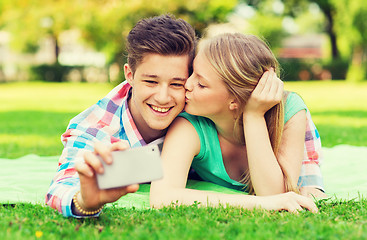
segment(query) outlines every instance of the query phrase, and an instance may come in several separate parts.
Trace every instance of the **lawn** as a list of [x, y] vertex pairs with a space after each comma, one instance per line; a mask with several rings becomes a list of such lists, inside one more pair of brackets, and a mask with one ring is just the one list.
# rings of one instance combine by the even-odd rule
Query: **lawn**
[[[248, 211], [236, 208], [201, 208], [197, 206], [167, 208], [160, 210], [147, 209], [143, 210], [126, 209], [110, 207], [105, 210], [98, 219], [81, 220], [64, 218], [50, 208], [40, 205], [22, 204], [0, 206], [0, 239], [33, 239], [37, 238], [66, 239], [171, 239], [272, 239], [276, 238], [289, 239], [367, 239], [367, 199], [357, 199], [357, 201], [330, 200], [317, 202], [320, 209], [320, 214], [312, 214], [305, 211], [297, 215], [281, 212]], [[44, 156], [59, 155], [62, 149], [60, 137], [72, 117], [100, 99], [113, 87], [108, 84], [42, 83], [13, 83], [0, 85], [0, 158], [16, 158], [30, 153]], [[357, 84], [348, 84], [342, 81], [310, 82], [285, 82], [286, 89], [298, 92], [304, 99], [310, 110], [323, 142], [323, 146], [330, 147], [340, 144], [347, 144], [359, 146], [367, 146], [367, 83]]]
[[108, 84], [44, 83], [13, 83], [9, 84], [0, 84], [0, 157], [9, 158], [15, 158], [26, 155], [31, 153], [44, 156], [51, 156], [59, 155], [63, 147], [60, 140], [60, 135], [66, 130], [69, 120], [77, 114], [96, 102], [101, 98], [108, 93], [112, 86]]
[[[106, 84], [44, 83], [12, 83], [12, 84], [0, 84], [0, 158], [15, 158], [32, 153], [44, 156], [59, 155], [62, 149], [60, 136], [65, 130], [70, 119], [77, 114], [96, 102], [112, 89], [112, 85]], [[367, 83], [359, 84], [347, 84], [342, 81], [320, 81], [316, 82], [286, 82], [285, 89], [298, 92], [303, 97], [311, 112], [314, 121], [321, 135], [323, 146], [330, 147], [340, 144], [348, 144], [358, 146], [367, 146]]]
[[52, 209], [36, 205], [18, 205], [14, 207], [0, 207], [0, 239], [35, 239], [38, 235], [45, 239], [180, 239], [231, 239], [339, 239], [367, 239], [367, 200], [362, 201], [340, 202], [327, 203], [319, 202], [320, 214], [314, 214], [307, 212], [302, 212], [298, 215], [294, 215], [287, 212], [268, 212], [259, 210], [251, 211], [231, 207], [225, 208], [221, 207], [215, 208], [202, 208], [195, 206], [171, 208], [167, 208], [160, 210], [129, 210], [121, 208], [107, 208], [99, 219], [88, 219], [84, 220], [74, 219], [67, 219], [55, 213]]
[[310, 110], [314, 121], [320, 133], [323, 146], [330, 147], [340, 144], [347, 144], [357, 146], [367, 146], [367, 82], [356, 84], [352, 83], [348, 84], [343, 81], [316, 81], [314, 82], [285, 82], [285, 88], [298, 93], [302, 96]]

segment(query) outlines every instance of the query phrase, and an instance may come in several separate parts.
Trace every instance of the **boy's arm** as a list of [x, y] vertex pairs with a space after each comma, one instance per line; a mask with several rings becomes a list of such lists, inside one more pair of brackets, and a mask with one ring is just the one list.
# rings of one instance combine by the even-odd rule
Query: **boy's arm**
[[52, 181], [46, 196], [46, 203], [51, 207], [57, 210], [65, 216], [75, 216], [72, 211], [71, 207], [72, 203], [72, 199], [76, 192], [80, 190], [80, 181], [79, 176], [75, 168], [75, 164], [79, 161], [84, 161], [84, 153], [94, 151], [94, 142], [102, 142], [109, 144], [119, 141], [118, 134], [120, 129], [121, 109], [121, 104], [130, 87], [128, 84], [123, 83], [114, 89], [104, 98], [94, 105], [77, 116], [70, 121], [67, 131], [61, 137], [64, 145], [64, 149], [60, 158], [57, 172]]

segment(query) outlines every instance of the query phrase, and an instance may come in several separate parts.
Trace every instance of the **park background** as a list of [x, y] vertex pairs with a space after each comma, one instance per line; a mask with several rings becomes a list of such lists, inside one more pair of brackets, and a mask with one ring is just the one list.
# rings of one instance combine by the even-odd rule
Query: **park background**
[[[65, 130], [70, 119], [106, 95], [114, 86], [123, 81], [122, 67], [126, 59], [124, 49], [126, 35], [139, 19], [169, 12], [189, 22], [196, 30], [198, 37], [209, 37], [220, 32], [238, 32], [254, 34], [266, 39], [281, 64], [281, 77], [285, 82], [285, 88], [299, 93], [306, 102], [321, 136], [323, 147], [328, 151], [340, 151], [334, 156], [351, 163], [355, 156], [349, 154], [367, 148], [367, 2], [363, 0], [249, 0], [245, 1], [235, 0], [136, 0], [132, 1], [118, 0], [0, 0], [0, 163], [18, 162], [25, 163], [24, 159], [31, 158], [46, 161], [51, 155], [56, 169], [58, 156], [63, 151], [60, 136]], [[303, 212], [297, 216], [281, 212], [248, 211], [236, 208], [201, 208], [197, 206], [172, 208], [167, 208], [160, 211], [119, 208], [115, 206], [107, 207], [99, 219], [80, 220], [64, 218], [42, 204], [14, 203], [0, 205], [0, 239], [47, 238], [79, 238], [197, 239], [272, 239], [276, 238], [293, 239], [367, 239], [367, 201], [363, 191], [360, 198], [348, 199], [334, 199], [317, 202], [321, 213], [317, 215]], [[12, 188], [7, 179], [26, 174], [27, 168], [9, 169], [4, 163], [1, 170], [0, 183], [1, 189]], [[358, 175], [355, 171], [348, 172], [348, 164], [334, 174], [338, 183], [352, 175]], [[357, 167], [360, 172], [367, 170], [367, 162], [360, 161]], [[0, 197], [5, 198], [8, 191], [0, 190]], [[36, 174], [42, 165], [31, 167]], [[46, 173], [38, 172], [39, 177]], [[356, 156], [363, 160], [367, 157]]]
[[189, 22], [196, 30], [198, 37], [209, 36], [217, 33], [234, 31], [253, 34], [265, 38], [281, 63], [283, 69], [282, 80], [311, 80], [346, 79], [350, 81], [361, 81], [366, 79], [367, 11], [367, 3], [362, 0], [244, 0], [137, 0], [133, 1], [117, 0], [59, 0], [55, 1], [37, 0], [0, 0], [0, 82], [36, 80], [55, 81], [121, 82], [123, 79], [121, 75], [122, 66], [125, 61], [125, 39], [129, 31], [139, 19], [165, 13], [170, 13]]

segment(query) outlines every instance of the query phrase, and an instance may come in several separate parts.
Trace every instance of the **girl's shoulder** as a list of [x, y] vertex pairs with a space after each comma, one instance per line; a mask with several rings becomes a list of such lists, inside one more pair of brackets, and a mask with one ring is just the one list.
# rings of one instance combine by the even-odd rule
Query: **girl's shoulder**
[[302, 110], [304, 110], [308, 111], [307, 107], [304, 101], [300, 95], [294, 92], [292, 92], [286, 91], [284, 95], [285, 95], [284, 114], [284, 123], [285, 123], [293, 116], [298, 112]]
[[186, 112], [183, 112], [179, 114], [178, 117], [182, 117], [186, 119], [196, 128], [215, 128], [215, 124], [209, 119], [205, 117], [200, 116], [192, 115]]

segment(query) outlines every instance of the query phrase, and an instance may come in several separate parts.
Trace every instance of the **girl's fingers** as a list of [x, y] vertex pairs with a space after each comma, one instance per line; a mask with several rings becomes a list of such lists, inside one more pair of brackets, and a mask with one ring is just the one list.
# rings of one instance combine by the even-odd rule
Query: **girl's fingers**
[[267, 72], [264, 72], [257, 85], [253, 91], [253, 93], [251, 94], [258, 95], [260, 94], [263, 93], [264, 89], [265, 88], [267, 84], [266, 83], [268, 79], [270, 73], [268, 72], [270, 71], [265, 71]]
[[318, 209], [316, 205], [311, 199], [300, 195], [293, 192], [289, 192], [287, 193], [286, 194], [286, 201], [285, 210], [289, 211], [289, 212], [298, 214], [304, 208], [314, 213], [318, 213]]
[[275, 97], [276, 100], [281, 101], [281, 100], [283, 97], [284, 88], [284, 84], [283, 81], [278, 78], [277, 77], [278, 83], [278, 85]]
[[318, 211], [318, 209], [315, 203], [311, 199], [297, 194], [298, 199], [297, 200], [298, 204], [304, 208], [309, 210], [310, 211], [314, 213], [317, 213]]
[[296, 214], [300, 214], [298, 213], [304, 209], [299, 205], [299, 204], [295, 202], [296, 203], [292, 204], [292, 206], [290, 210], [290, 212]]
[[267, 83], [268, 87], [269, 85], [268, 89], [269, 89], [267, 93], [266, 92], [267, 96], [268, 96], [275, 99], [275, 97], [277, 93], [279, 88], [279, 84], [278, 79], [275, 73], [273, 71], [271, 75], [269, 78], [270, 78]]
[[267, 75], [263, 74], [267, 77], [259, 80], [263, 80], [263, 85], [264, 85], [261, 93], [266, 95], [264, 96], [267, 96], [270, 92], [271, 94], [271, 88], [275, 87], [274, 86], [274, 80], [273, 82], [274, 74], [275, 74], [273, 68], [270, 68], [267, 72], [266, 70]]

